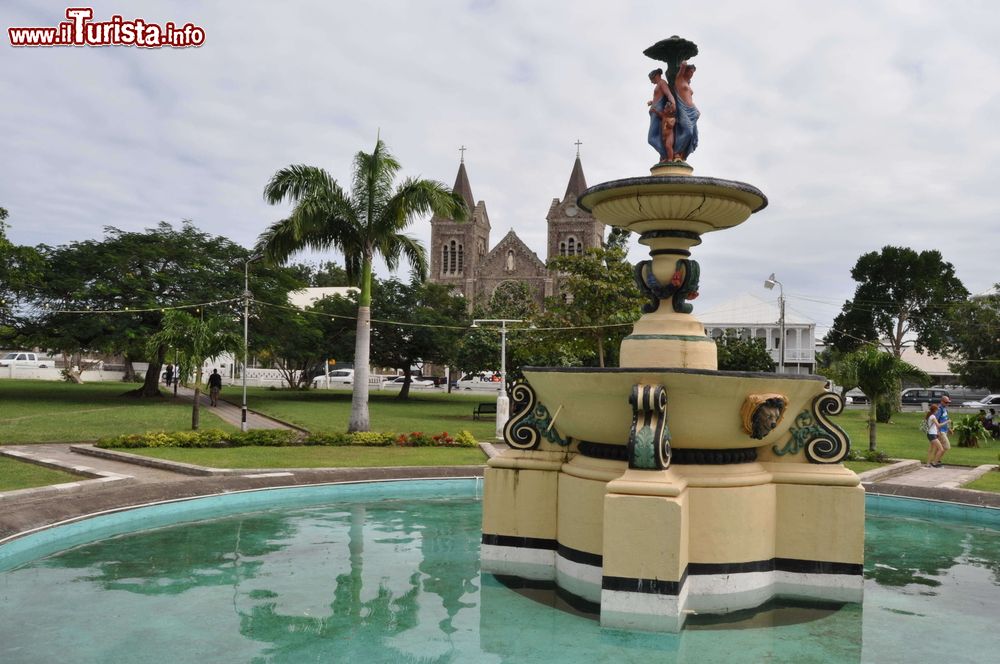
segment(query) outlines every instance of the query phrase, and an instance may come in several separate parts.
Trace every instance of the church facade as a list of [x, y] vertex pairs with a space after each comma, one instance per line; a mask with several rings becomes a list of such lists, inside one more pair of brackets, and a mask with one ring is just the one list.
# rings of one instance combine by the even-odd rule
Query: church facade
[[490, 244], [491, 225], [484, 201], [475, 201], [463, 159], [460, 164], [453, 191], [463, 197], [471, 214], [467, 221], [460, 222], [437, 216], [431, 218], [430, 282], [449, 286], [466, 298], [469, 308], [481, 304], [488, 304], [495, 292], [506, 284], [526, 283], [540, 309], [544, 308], [544, 299], [559, 293], [559, 275], [546, 267], [547, 260], [560, 255], [581, 255], [586, 249], [602, 246], [605, 226], [576, 204], [577, 198], [587, 187], [581, 161], [577, 155], [564, 195], [551, 201], [546, 218], [548, 237], [545, 262], [511, 230], [495, 246]]

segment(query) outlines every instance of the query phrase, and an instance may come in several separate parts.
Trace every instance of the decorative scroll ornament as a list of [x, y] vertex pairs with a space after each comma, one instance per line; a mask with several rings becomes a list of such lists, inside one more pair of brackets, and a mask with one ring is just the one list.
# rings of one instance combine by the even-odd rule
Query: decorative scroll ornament
[[682, 313], [691, 313], [693, 306], [684, 301], [695, 299], [698, 295], [700, 272], [700, 267], [694, 259], [679, 259], [676, 263], [676, 269], [669, 283], [661, 284], [653, 273], [651, 260], [642, 261], [635, 266], [635, 278], [641, 292], [651, 300], [648, 304], [643, 305], [643, 313], [652, 313], [658, 310], [661, 300], [672, 299], [672, 305], [675, 312]]
[[838, 463], [844, 460], [850, 450], [850, 439], [840, 427], [831, 422], [828, 418], [843, 411], [844, 405], [843, 399], [836, 394], [827, 392], [817, 396], [813, 401], [810, 409], [802, 411], [796, 418], [791, 429], [791, 438], [780, 451], [776, 445], [772, 449], [776, 455], [796, 454], [804, 449], [807, 460], [813, 463]]
[[670, 435], [668, 427], [666, 410], [667, 400], [666, 389], [661, 385], [635, 384], [632, 389], [629, 401], [633, 409], [633, 418], [627, 446], [629, 467], [634, 469], [649, 470], [662, 470], [668, 468], [671, 460]]
[[561, 446], [568, 446], [570, 441], [560, 435], [553, 425], [552, 419], [546, 407], [538, 402], [535, 392], [527, 382], [522, 380], [514, 383], [510, 390], [512, 415], [503, 429], [504, 441], [513, 448], [525, 450], [537, 448], [542, 439]]
[[760, 440], [764, 438], [779, 425], [783, 418], [789, 400], [783, 395], [775, 393], [766, 394], [752, 394], [747, 397], [741, 409], [741, 418], [744, 430], [752, 438]]

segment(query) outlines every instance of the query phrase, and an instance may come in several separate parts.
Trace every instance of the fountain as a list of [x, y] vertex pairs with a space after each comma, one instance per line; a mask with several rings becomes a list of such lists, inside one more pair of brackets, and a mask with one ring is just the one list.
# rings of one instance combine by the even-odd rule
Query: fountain
[[599, 606], [602, 626], [657, 631], [680, 631], [690, 613], [724, 613], [755, 607], [777, 596], [860, 603], [863, 589], [864, 492], [856, 475], [841, 465], [851, 446], [847, 435], [828, 418], [844, 408], [840, 397], [826, 391], [824, 377], [717, 371], [716, 347], [686, 301], [697, 297], [700, 271], [690, 252], [704, 233], [736, 226], [767, 205], [765, 194], [749, 184], [695, 175], [686, 160], [697, 145], [697, 116], [690, 89], [696, 45], [673, 36], [643, 51], [668, 67], [649, 73], [655, 92], [650, 105], [650, 141], [663, 159], [647, 175], [602, 183], [583, 192], [578, 203], [604, 223], [636, 232], [652, 257], [636, 266], [636, 282], [650, 301], [621, 348], [621, 368], [522, 368], [525, 379], [512, 387], [513, 414], [503, 431], [510, 450], [490, 460], [485, 481], [481, 554], [482, 570], [528, 582], [548, 583]]

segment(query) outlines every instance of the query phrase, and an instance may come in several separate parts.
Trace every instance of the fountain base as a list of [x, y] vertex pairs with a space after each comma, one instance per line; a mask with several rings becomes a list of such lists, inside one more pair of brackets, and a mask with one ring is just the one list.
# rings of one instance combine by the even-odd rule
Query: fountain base
[[725, 613], [757, 606], [777, 596], [851, 602], [862, 601], [862, 584], [864, 492], [855, 474], [838, 465], [789, 469], [785, 463], [757, 462], [715, 466], [686, 464], [661, 471], [628, 470], [625, 463], [576, 455], [564, 462], [551, 452], [514, 451], [491, 460], [485, 481], [482, 569], [492, 573], [554, 583], [563, 590], [600, 605], [601, 625], [615, 628], [675, 632], [681, 629], [688, 613]]

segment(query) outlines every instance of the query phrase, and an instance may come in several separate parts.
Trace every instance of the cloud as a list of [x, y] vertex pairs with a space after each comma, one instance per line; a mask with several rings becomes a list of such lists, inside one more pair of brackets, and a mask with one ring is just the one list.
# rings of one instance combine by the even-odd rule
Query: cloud
[[[403, 173], [453, 182], [462, 144], [475, 196], [487, 202], [496, 243], [510, 227], [544, 257], [548, 203], [563, 194], [579, 138], [589, 184], [645, 173], [655, 158], [645, 141], [648, 60], [641, 50], [669, 34], [680, 33], [700, 45], [694, 96], [702, 112], [700, 149], [690, 158], [698, 174], [750, 182], [768, 194], [771, 205], [739, 228], [709, 235], [694, 254], [703, 266], [701, 308], [745, 290], [759, 294], [761, 280], [772, 271], [829, 321], [854, 289], [848, 273], [859, 254], [890, 244], [939, 249], [973, 292], [996, 282], [996, 170], [1000, 154], [1000, 51], [993, 34], [1000, 10], [982, 2], [948, 6], [926, 2], [806, 4], [795, 2], [705, 2], [698, 6], [664, 3], [430, 1], [425, 2], [184, 4], [158, 2], [101, 4], [94, 14], [194, 23], [206, 28], [206, 44], [199, 49], [74, 48], [14, 49], [4, 44], [0, 88], [0, 203], [11, 211], [12, 237], [17, 242], [58, 244], [100, 236], [106, 224], [132, 230], [190, 217], [203, 230], [247, 244], [288, 209], [263, 203], [261, 189], [277, 168], [293, 163], [319, 164], [344, 181], [356, 151], [370, 148], [379, 132], [403, 164]], [[19, 2], [4, 13], [7, 26], [57, 24], [64, 9], [46, 2]], [[411, 233], [429, 241], [429, 224], [421, 223]], [[630, 258], [641, 261], [646, 251], [635, 243]]]

